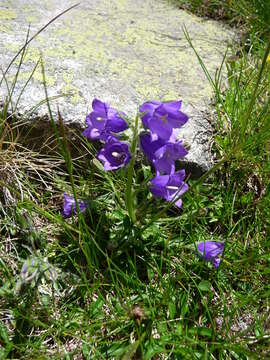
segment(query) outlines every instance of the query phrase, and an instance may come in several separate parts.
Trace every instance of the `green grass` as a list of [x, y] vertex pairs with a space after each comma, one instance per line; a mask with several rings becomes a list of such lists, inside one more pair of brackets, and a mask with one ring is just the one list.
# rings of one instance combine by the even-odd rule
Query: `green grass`
[[[270, 295], [269, 281], [270, 193], [269, 181], [270, 165], [269, 152], [270, 146], [269, 63], [265, 62], [267, 45], [264, 32], [251, 31], [252, 23], [242, 21], [257, 47], [256, 53], [246, 52], [245, 46], [241, 47], [239, 56], [223, 61], [228, 71], [228, 84], [225, 90], [218, 77], [209, 80], [213, 86], [216, 112], [211, 120], [216, 127], [214, 148], [218, 159], [214, 171], [197, 180], [189, 181], [190, 189], [183, 197], [183, 208], [182, 212], [148, 196], [147, 181], [151, 175], [150, 168], [140, 161], [135, 162], [133, 188], [125, 186], [131, 183], [132, 168], [113, 173], [106, 172], [94, 157], [96, 151], [93, 145], [81, 138], [80, 156], [75, 158], [69, 152], [68, 135], [58, 121], [51, 116], [57, 147], [53, 154], [41, 154], [24, 147], [24, 128], [16, 126], [16, 120], [10, 116], [10, 101], [4, 105], [0, 114], [1, 125], [0, 176], [1, 195], [0, 202], [0, 358], [51, 359], [268, 359], [270, 355], [269, 301]], [[195, 254], [195, 243], [206, 240], [226, 241], [224, 257], [218, 270], [200, 260]], [[86, 214], [64, 221], [61, 212], [64, 191], [89, 200], [89, 207]], [[264, 16], [254, 12], [254, 29], [258, 21], [264, 21]], [[235, 7], [228, 7], [228, 18], [234, 22]], [[213, 1], [203, 7], [211, 13]], [[47, 76], [43, 70], [45, 89]], [[191, 0], [187, 5], [192, 6], [197, 2]], [[46, 95], [44, 101], [51, 104]]]
[[270, 3], [265, 0], [187, 0], [169, 0], [178, 6], [199, 16], [206, 18], [211, 18], [217, 20], [222, 20], [230, 25], [240, 27], [249, 41], [253, 40], [252, 47], [254, 44], [254, 40], [258, 40], [258, 38], [266, 39], [269, 34], [270, 26]]

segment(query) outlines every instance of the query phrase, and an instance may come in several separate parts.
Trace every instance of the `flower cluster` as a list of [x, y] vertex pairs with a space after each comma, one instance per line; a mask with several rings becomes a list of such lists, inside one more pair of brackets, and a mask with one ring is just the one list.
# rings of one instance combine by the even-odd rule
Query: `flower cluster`
[[[163, 198], [168, 201], [175, 201], [176, 206], [181, 207], [182, 203], [180, 196], [188, 189], [188, 185], [184, 182], [185, 174], [185, 170], [175, 171], [175, 161], [185, 156], [188, 152], [177, 138], [177, 130], [187, 122], [188, 116], [180, 111], [181, 105], [181, 101], [163, 103], [158, 101], [151, 101], [143, 104], [139, 109], [144, 127], [150, 131], [141, 134], [140, 139], [141, 148], [150, 162], [152, 163], [156, 171], [156, 175], [151, 181], [150, 190], [154, 196]], [[123, 119], [127, 116], [122, 112], [119, 112], [108, 104], [97, 99], [93, 99], [92, 106], [93, 111], [87, 115], [86, 120], [87, 127], [81, 134], [90, 141], [99, 140], [103, 142], [103, 147], [97, 152], [97, 157], [103, 164], [106, 171], [116, 170], [125, 167], [131, 158], [128, 144], [120, 140], [119, 134], [128, 128], [128, 123]], [[63, 216], [67, 218], [76, 213], [75, 199], [65, 193], [64, 196], [64, 203]], [[81, 211], [85, 210], [86, 205], [82, 200], [78, 200], [78, 204]]]
[[97, 99], [94, 99], [92, 103], [93, 111], [87, 115], [86, 120], [87, 127], [81, 134], [90, 140], [100, 140], [104, 142], [104, 146], [97, 154], [98, 159], [103, 162], [105, 170], [109, 171], [118, 169], [127, 165], [130, 159], [129, 146], [125, 143], [120, 141], [117, 134], [129, 128], [127, 122], [123, 119], [126, 115], [124, 113], [120, 113], [108, 104], [104, 103]]
[[187, 155], [187, 151], [177, 137], [179, 128], [183, 126], [188, 120], [188, 116], [184, 113], [180, 111], [181, 105], [181, 101], [163, 103], [158, 101], [145, 102], [140, 108], [141, 118], [145, 128], [149, 130], [149, 132], [141, 134], [140, 139], [141, 147], [147, 158], [152, 164], [156, 171], [156, 175], [151, 181], [150, 191], [156, 196], [163, 198], [168, 201], [175, 201], [176, 206], [181, 207], [182, 203], [180, 196], [188, 189], [188, 185], [184, 182], [185, 174], [185, 169], [175, 172], [175, 161], [180, 159]]

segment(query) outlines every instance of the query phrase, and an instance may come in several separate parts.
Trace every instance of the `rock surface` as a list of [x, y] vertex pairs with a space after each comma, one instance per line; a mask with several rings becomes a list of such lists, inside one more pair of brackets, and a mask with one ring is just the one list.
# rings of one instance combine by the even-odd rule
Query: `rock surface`
[[[84, 0], [78, 6], [55, 21], [30, 44], [26, 52], [12, 97], [13, 104], [21, 97], [16, 111], [31, 117], [36, 124], [41, 123], [41, 117], [47, 113], [47, 106], [39, 104], [45, 97], [40, 64], [22, 93], [24, 87], [41, 55], [45, 65], [47, 87], [54, 113], [58, 104], [65, 122], [83, 128], [85, 116], [90, 109], [93, 97], [97, 97], [133, 117], [140, 104], [148, 100], [168, 100], [183, 99], [183, 109], [190, 117], [190, 121], [181, 131], [181, 136], [190, 148], [187, 160], [196, 177], [211, 166], [211, 155], [209, 150], [211, 139], [211, 128], [205, 114], [212, 95], [211, 88], [202, 70], [194, 53], [188, 44], [183, 32], [183, 25], [187, 29], [195, 47], [212, 75], [220, 65], [228, 43], [233, 39], [234, 33], [218, 23], [209, 20], [205, 21], [178, 9], [167, 1], [157, 0]], [[4, 71], [12, 58], [25, 42], [28, 28], [30, 23], [30, 37], [57, 14], [74, 4], [72, 0], [55, 1], [51, 0], [0, 0], [0, 46], [1, 56], [0, 65]], [[6, 74], [6, 79], [10, 85], [20, 62], [19, 56]], [[0, 100], [4, 100], [8, 93], [5, 80], [0, 88]]]

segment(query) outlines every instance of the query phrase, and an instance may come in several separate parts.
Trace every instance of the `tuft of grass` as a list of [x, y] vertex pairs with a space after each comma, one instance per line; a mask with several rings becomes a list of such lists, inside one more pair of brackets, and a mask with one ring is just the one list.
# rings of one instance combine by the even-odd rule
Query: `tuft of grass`
[[222, 20], [234, 25], [239, 25], [244, 24], [248, 27], [249, 31], [251, 30], [255, 32], [260, 36], [267, 33], [269, 29], [270, 9], [268, 1], [254, 0], [224, 0], [226, 1], [218, 0], [170, 0], [175, 4], [199, 16], [202, 16], [208, 18], [212, 18], [216, 20]]

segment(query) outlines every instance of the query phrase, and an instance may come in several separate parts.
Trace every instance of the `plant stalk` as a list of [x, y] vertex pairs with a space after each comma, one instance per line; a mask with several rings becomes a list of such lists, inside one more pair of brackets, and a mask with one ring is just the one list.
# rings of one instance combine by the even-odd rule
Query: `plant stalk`
[[134, 209], [134, 195], [132, 187], [135, 159], [136, 151], [138, 128], [139, 115], [136, 115], [134, 130], [133, 134], [133, 138], [130, 150], [131, 152], [131, 159], [128, 168], [127, 177], [126, 194], [126, 207], [131, 221], [134, 223], [136, 222], [136, 217]]

